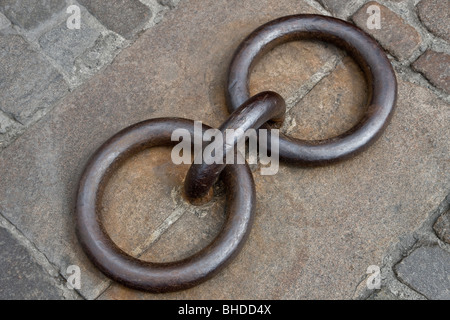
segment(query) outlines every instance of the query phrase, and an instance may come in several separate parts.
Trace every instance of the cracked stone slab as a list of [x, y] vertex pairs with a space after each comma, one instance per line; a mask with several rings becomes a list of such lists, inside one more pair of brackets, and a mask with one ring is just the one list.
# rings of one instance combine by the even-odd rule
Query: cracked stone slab
[[[73, 221], [73, 210], [78, 180], [89, 157], [103, 142], [120, 129], [145, 119], [166, 116], [188, 117], [218, 127], [228, 116], [225, 104], [225, 75], [234, 50], [248, 34], [263, 23], [294, 12], [318, 13], [301, 0], [264, 1], [182, 1], [177, 8], [169, 12], [161, 23], [145, 32], [133, 45], [119, 54], [112, 65], [66, 98], [45, 120], [38, 123], [0, 154], [0, 209], [61, 271], [76, 263], [82, 270], [82, 293], [85, 297], [109, 299], [129, 298], [140, 299], [225, 298], [232, 299], [271, 298], [351, 298], [369, 265], [380, 263], [386, 250], [399, 236], [420, 226], [426, 213], [435, 209], [448, 192], [450, 173], [447, 159], [450, 147], [448, 122], [450, 118], [448, 105], [427, 89], [407, 82], [400, 82], [399, 106], [391, 125], [381, 139], [364, 153], [346, 162], [321, 168], [301, 168], [282, 165], [276, 176], [261, 176], [258, 170], [254, 172], [257, 191], [256, 220], [248, 242], [232, 264], [211, 280], [191, 290], [165, 295], [153, 295], [127, 289], [114, 284], [104, 293], [110, 282], [85, 258], [75, 237]], [[132, 253], [145, 241], [156, 239], [143, 253], [140, 258], [161, 261], [179, 258], [203, 248], [220, 229], [223, 210], [213, 208], [210, 215], [195, 211], [183, 214], [158, 238], [158, 233], [177, 208], [185, 208], [173, 190], [180, 182], [186, 168], [174, 168], [168, 159], [168, 151], [154, 149], [141, 154], [117, 172], [104, 208], [106, 227], [118, 245]], [[326, 62], [335, 57], [335, 50], [324, 45], [305, 43], [303, 48], [298, 44], [292, 44], [266, 57], [252, 78], [251, 90], [258, 91], [258, 86], [275, 88], [280, 80], [286, 83], [284, 95], [295, 94], [295, 87], [308, 79], [294, 73], [316, 74]], [[343, 81], [339, 86], [329, 82], [329, 101], [334, 101], [343, 92], [354, 92], [357, 98], [346, 97], [336, 104], [337, 111], [355, 108], [347, 105], [355, 102], [364, 94], [360, 85], [348, 80], [352, 67], [349, 61], [329, 75]], [[320, 117], [321, 111], [318, 101], [325, 86], [318, 84], [306, 96], [315, 96], [308, 108], [314, 108]], [[288, 71], [284, 59], [296, 58], [296, 51], [302, 55]], [[321, 133], [321, 126], [307, 129], [296, 127], [297, 134], [307, 134], [309, 129]], [[296, 84], [289, 87], [289, 81], [281, 76], [283, 68]], [[277, 75], [271, 83], [262, 81], [265, 76]], [[164, 181], [167, 185], [155, 188], [155, 181]], [[279, 62], [278, 68], [266, 62]], [[168, 211], [158, 211], [159, 205]], [[133, 218], [119, 215], [129, 213]]]
[[21, 1], [13, 0], [2, 0], [0, 3], [0, 11], [2, 12], [15, 24], [26, 30], [30, 30], [38, 26], [49, 19], [55, 14], [65, 9], [67, 5], [65, 1], [57, 0], [19, 0]]
[[64, 299], [62, 292], [54, 285], [54, 281], [50, 276], [34, 259], [29, 253], [26, 248], [21, 245], [6, 229], [0, 226], [0, 299], [5, 300], [60, 300]]
[[44, 112], [51, 107], [68, 92], [68, 86], [59, 72], [53, 67], [38, 53], [32, 49], [21, 36], [14, 34], [4, 34], [0, 33], [0, 95], [2, 98], [0, 102], [0, 109], [7, 113], [16, 120], [22, 124], [26, 124], [30, 123], [37, 112]]
[[106, 6], [103, 0], [79, 0], [78, 2], [82, 5], [87, 8], [90, 13], [94, 15], [97, 19], [109, 29], [119, 34], [127, 39], [131, 39], [140, 31], [141, 31], [152, 16], [150, 9], [138, 0], [110, 0]]
[[435, 300], [450, 300], [450, 253], [436, 246], [434, 247], [421, 247], [412, 252], [412, 253], [396, 266], [396, 271], [400, 279], [414, 289], [427, 297], [427, 298]]

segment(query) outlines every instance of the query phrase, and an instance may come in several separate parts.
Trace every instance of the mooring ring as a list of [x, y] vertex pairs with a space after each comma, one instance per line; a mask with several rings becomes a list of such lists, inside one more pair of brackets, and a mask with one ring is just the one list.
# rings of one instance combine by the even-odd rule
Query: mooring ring
[[232, 60], [229, 71], [227, 89], [228, 109], [230, 113], [235, 110], [250, 97], [248, 83], [252, 68], [261, 56], [278, 45], [291, 41], [305, 39], [323, 40], [334, 44], [348, 52], [356, 61], [364, 72], [369, 88], [369, 101], [367, 110], [359, 123], [348, 131], [336, 137], [330, 139], [310, 141], [291, 138], [280, 133], [279, 151], [281, 160], [292, 163], [307, 165], [318, 165], [325, 164], [348, 158], [365, 149], [379, 137], [389, 122], [394, 110], [397, 96], [397, 83], [394, 71], [385, 53], [378, 43], [363, 31], [350, 23], [335, 18], [317, 15], [293, 15], [274, 20], [258, 28], [245, 39], [238, 48]]
[[[105, 186], [111, 173], [126, 159], [144, 149], [156, 146], [169, 146], [175, 144], [171, 139], [172, 132], [177, 129], [186, 129], [193, 137], [194, 131], [194, 121], [178, 118], [161, 118], [141, 122], [119, 132], [98, 149], [89, 162], [82, 176], [79, 187], [76, 206], [76, 222], [78, 238], [84, 250], [92, 262], [105, 274], [116, 281], [130, 287], [157, 293], [175, 291], [190, 288], [210, 278], [225, 266], [238, 253], [245, 241], [251, 228], [254, 216], [255, 190], [253, 178], [248, 165], [230, 165], [225, 168], [221, 175], [227, 190], [227, 218], [222, 230], [213, 242], [201, 251], [188, 258], [179, 261], [167, 263], [157, 263], [147, 262], [134, 258], [118, 248], [107, 234], [97, 215], [97, 209]], [[210, 128], [203, 125], [203, 131]]]

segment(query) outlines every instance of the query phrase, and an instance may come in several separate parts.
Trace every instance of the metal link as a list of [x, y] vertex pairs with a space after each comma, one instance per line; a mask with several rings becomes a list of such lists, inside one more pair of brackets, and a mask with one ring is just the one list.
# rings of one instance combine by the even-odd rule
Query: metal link
[[[80, 182], [75, 213], [78, 239], [89, 258], [107, 276], [129, 287], [158, 293], [180, 290], [192, 287], [208, 279], [225, 267], [243, 246], [253, 222], [255, 202], [255, 186], [248, 164], [192, 164], [185, 180], [185, 193], [192, 202], [202, 199], [208, 192], [219, 176], [224, 181], [227, 191], [227, 219], [221, 232], [211, 244], [197, 254], [183, 260], [170, 263], [154, 263], [142, 261], [132, 257], [117, 247], [112, 241], [101, 224], [97, 210], [104, 188], [113, 172], [128, 158], [144, 149], [156, 146], [170, 146], [176, 143], [170, 140], [174, 129], [185, 129], [194, 137], [194, 124], [192, 120], [176, 118], [159, 118], [145, 121], [134, 125], [118, 133], [97, 150], [87, 165]], [[279, 153], [281, 159], [291, 163], [311, 165], [323, 164], [347, 158], [359, 152], [375, 141], [388, 123], [393, 113], [397, 95], [397, 85], [394, 72], [385, 54], [375, 41], [358, 28], [346, 22], [333, 18], [315, 15], [296, 15], [275, 20], [257, 29], [242, 43], [236, 52], [230, 67], [227, 91], [228, 106], [231, 116], [220, 128], [221, 133], [231, 128], [245, 131], [251, 128], [273, 128], [268, 121], [283, 122], [286, 107], [284, 100], [275, 92], [265, 92], [249, 98], [248, 81], [252, 66], [265, 52], [284, 42], [301, 39], [315, 39], [329, 41], [346, 50], [359, 63], [365, 74], [369, 85], [370, 99], [365, 115], [358, 125], [349, 131], [332, 139], [317, 141], [306, 141], [280, 136]], [[223, 147], [225, 158], [231, 146], [225, 143]], [[233, 144], [243, 137], [237, 135]], [[211, 127], [203, 126], [203, 133]]]
[[[279, 94], [272, 92], [262, 92], [249, 99], [239, 108], [232, 113], [225, 123], [220, 126], [219, 130], [226, 136], [226, 130], [231, 129], [237, 130], [239, 129], [245, 132], [249, 129], [258, 129], [265, 123], [270, 120], [279, 124], [283, 122], [285, 117], [286, 107], [284, 100]], [[233, 145], [226, 144], [224, 138], [223, 151], [223, 159], [222, 163], [206, 164], [204, 158], [202, 164], [192, 164], [185, 179], [185, 193], [189, 200], [195, 204], [202, 203], [201, 199], [206, 196], [211, 188], [226, 165], [225, 159], [231, 148], [233, 152], [235, 144], [243, 137], [235, 135]]]

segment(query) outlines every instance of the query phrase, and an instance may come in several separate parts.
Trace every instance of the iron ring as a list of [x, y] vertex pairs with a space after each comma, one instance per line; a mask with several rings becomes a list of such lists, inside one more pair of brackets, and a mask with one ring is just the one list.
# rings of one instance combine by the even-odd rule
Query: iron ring
[[[174, 291], [190, 288], [210, 278], [225, 266], [239, 252], [247, 237], [253, 221], [255, 202], [255, 187], [251, 172], [247, 164], [241, 165], [226, 166], [221, 175], [227, 190], [227, 218], [222, 230], [211, 244], [193, 256], [179, 261], [167, 263], [155, 263], [142, 261], [129, 255], [116, 246], [107, 234], [97, 215], [97, 208], [104, 188], [110, 175], [126, 159], [142, 150], [150, 147], [175, 144], [171, 140], [172, 132], [176, 129], [187, 129], [192, 137], [194, 133], [194, 121], [177, 118], [161, 118], [141, 122], [121, 131], [100, 147], [90, 160], [82, 176], [79, 186], [76, 207], [76, 218], [77, 236], [85, 252], [92, 262], [105, 274], [117, 282], [133, 288], [158, 293]], [[210, 128], [203, 125], [203, 130]]]
[[229, 71], [227, 89], [228, 110], [231, 113], [250, 97], [248, 85], [250, 75], [252, 68], [261, 56], [278, 45], [294, 40], [309, 39], [328, 41], [347, 51], [356, 61], [363, 70], [369, 86], [369, 101], [367, 110], [359, 123], [348, 131], [336, 137], [330, 139], [311, 141], [296, 139], [280, 134], [280, 159], [290, 163], [306, 165], [321, 165], [348, 158], [363, 150], [376, 140], [387, 126], [395, 108], [397, 93], [397, 83], [394, 71], [386, 55], [378, 43], [363, 31], [350, 23], [335, 18], [318, 15], [310, 15], [304, 14], [284, 17], [270, 22], [258, 28], [245, 39], [238, 48], [232, 60]]

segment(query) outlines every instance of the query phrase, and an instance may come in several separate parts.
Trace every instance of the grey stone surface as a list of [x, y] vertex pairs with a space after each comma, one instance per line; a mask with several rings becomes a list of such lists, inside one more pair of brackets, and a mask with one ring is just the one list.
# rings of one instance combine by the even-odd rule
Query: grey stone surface
[[1, 111], [0, 112], [0, 150], [2, 150], [15, 135], [21, 128], [22, 127], [20, 124], [13, 120], [7, 115]]
[[434, 226], [434, 230], [440, 239], [448, 244], [450, 244], [450, 211], [449, 211], [438, 218], [438, 219]]
[[450, 300], [450, 254], [439, 247], [435, 246], [436, 247], [421, 247], [412, 252], [412, 253], [396, 266], [396, 271], [400, 279], [414, 289], [428, 298], [436, 300]]
[[41, 299], [44, 300], [63, 299], [62, 293], [55, 285], [53, 280], [45, 270], [38, 264], [24, 247], [18, 243], [6, 229], [0, 227], [0, 300], [20, 300], [24, 299], [29, 300]]
[[66, 2], [62, 0], [0, 0], [0, 11], [4, 13], [13, 23], [27, 30], [33, 29], [50, 18], [55, 14], [66, 8]]
[[0, 30], [7, 28], [11, 25], [10, 21], [1, 13], [0, 14]]
[[158, 3], [164, 6], [166, 6], [172, 9], [176, 7], [179, 3], [182, 0], [158, 0]]
[[63, 78], [40, 54], [31, 49], [21, 36], [12, 34], [0, 34], [0, 95], [2, 98], [0, 101], [0, 109], [9, 114], [15, 119], [21, 123], [26, 124], [32, 121], [33, 115], [38, 112], [44, 112], [68, 92], [68, 87]]
[[79, 56], [75, 60], [74, 66], [78, 75], [85, 78], [93, 75], [102, 68], [110, 63], [122, 48], [123, 40], [120, 36], [112, 32], [105, 33], [107, 34], [102, 33], [97, 39], [94, 44]]
[[323, 6], [335, 16], [342, 18], [346, 18], [357, 10], [357, 8], [363, 4], [364, 0], [349, 0], [345, 1], [327, 0], [318, 0]]
[[82, 23], [80, 29], [68, 29], [65, 21], [39, 38], [39, 43], [44, 52], [59, 63], [67, 72], [72, 73], [74, 72], [74, 65], [75, 59], [83, 53], [89, 48], [93, 46], [95, 42], [100, 35], [100, 28], [91, 18], [87, 12], [82, 12]]
[[125, 38], [130, 39], [140, 31], [141, 31], [152, 16], [150, 9], [138, 0], [112, 0], [108, 1], [108, 5], [105, 5], [105, 2], [101, 0], [79, 0], [78, 2], [84, 6], [100, 21], [109, 29], [116, 32]]

